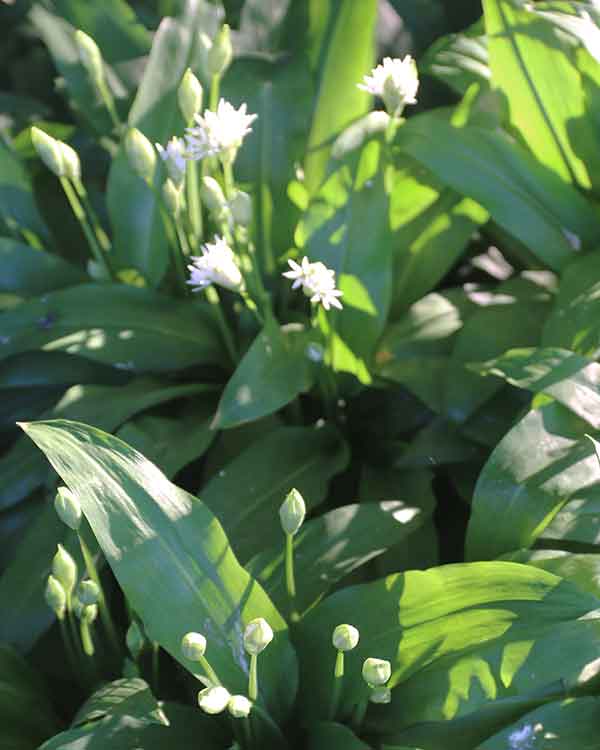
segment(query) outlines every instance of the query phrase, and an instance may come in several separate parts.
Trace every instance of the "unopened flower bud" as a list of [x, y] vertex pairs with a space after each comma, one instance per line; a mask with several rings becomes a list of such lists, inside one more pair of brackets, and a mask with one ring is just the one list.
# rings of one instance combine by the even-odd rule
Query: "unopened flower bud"
[[152, 182], [156, 165], [156, 153], [151, 143], [141, 131], [136, 128], [131, 128], [125, 137], [124, 142], [126, 154], [131, 167], [136, 174], [147, 182]]
[[223, 712], [228, 706], [231, 696], [228, 690], [221, 686], [213, 686], [201, 690], [198, 694], [198, 703], [201, 709], [208, 714], [218, 714]]
[[179, 216], [181, 209], [181, 192], [175, 185], [171, 179], [166, 179], [162, 187], [162, 195], [167, 209], [175, 218]]
[[212, 76], [222, 76], [230, 65], [233, 55], [233, 49], [231, 39], [230, 29], [228, 25], [224, 24], [213, 41], [206, 58], [207, 73]]
[[249, 716], [252, 707], [252, 703], [249, 699], [242, 695], [231, 695], [228, 705], [229, 714], [235, 718], [245, 718]]
[[66, 594], [64, 589], [60, 582], [51, 574], [48, 578], [45, 593], [45, 599], [47, 604], [54, 612], [59, 620], [63, 619], [65, 613], [66, 603]]
[[81, 30], [77, 30], [74, 35], [74, 38], [81, 63], [92, 80], [97, 85], [103, 81], [104, 75], [102, 55], [95, 41]]
[[248, 623], [245, 629], [243, 640], [245, 650], [252, 655], [256, 655], [262, 652], [269, 644], [273, 638], [273, 631], [270, 626], [264, 618], [256, 618]]
[[144, 634], [136, 621], [134, 619], [131, 623], [126, 633], [126, 645], [133, 658], [137, 660], [144, 649], [146, 641]]
[[184, 120], [186, 124], [192, 122], [194, 117], [202, 109], [203, 94], [203, 90], [199, 80], [189, 67], [185, 72], [178, 90], [178, 104]]
[[279, 511], [280, 519], [282, 527], [285, 533], [289, 535], [295, 535], [302, 525], [306, 514], [306, 509], [305, 502], [302, 496], [296, 489], [292, 489], [288, 494]]
[[385, 685], [389, 680], [391, 676], [391, 664], [389, 661], [375, 658], [368, 658], [363, 662], [362, 673], [363, 679], [372, 687], [377, 687]]
[[182, 639], [181, 646], [182, 654], [187, 660], [195, 662], [199, 661], [205, 654], [207, 642], [205, 637], [199, 633], [189, 632]]
[[355, 648], [359, 641], [359, 631], [351, 625], [345, 624], [341, 624], [336, 627], [333, 632], [332, 639], [333, 646], [339, 651], [349, 651]]
[[210, 212], [218, 214], [227, 205], [223, 191], [217, 180], [209, 176], [205, 176], [202, 180], [202, 184], [200, 190], [201, 199]]
[[38, 128], [32, 126], [31, 133], [32, 143], [38, 155], [48, 169], [58, 177], [65, 177], [65, 167], [63, 153], [59, 142]]
[[235, 195], [229, 203], [229, 207], [231, 211], [235, 223], [241, 226], [245, 227], [249, 226], [252, 220], [252, 200], [249, 194], [243, 191], [237, 191]]
[[53, 559], [52, 566], [52, 574], [60, 583], [64, 589], [68, 597], [73, 591], [77, 578], [77, 566], [71, 555], [65, 550], [63, 546], [59, 544], [57, 551]]
[[98, 614], [98, 608], [97, 604], [92, 604], [90, 605], [83, 605], [81, 612], [79, 616], [81, 620], [88, 624], [92, 624], [96, 619]]
[[391, 701], [391, 690], [387, 687], [381, 686], [373, 689], [369, 697], [369, 701], [373, 703], [380, 704], [389, 704]]
[[61, 141], [57, 141], [62, 153], [65, 176], [74, 181], [81, 181], [81, 166], [79, 157], [76, 151], [69, 145]]
[[97, 604], [100, 598], [100, 590], [97, 584], [93, 580], [87, 579], [80, 582], [78, 586], [76, 595], [82, 605], [87, 606]]
[[61, 521], [72, 529], [76, 531], [79, 527], [81, 523], [82, 515], [81, 507], [78, 498], [66, 487], [59, 487], [55, 498], [54, 505], [57, 514]]

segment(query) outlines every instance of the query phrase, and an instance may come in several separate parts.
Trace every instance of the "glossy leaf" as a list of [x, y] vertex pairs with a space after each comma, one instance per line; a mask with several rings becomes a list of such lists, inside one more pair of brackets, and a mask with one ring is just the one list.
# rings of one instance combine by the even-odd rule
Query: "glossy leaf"
[[31, 182], [23, 165], [4, 143], [0, 143], [0, 220], [4, 228], [3, 234], [11, 234], [19, 239], [23, 237], [30, 244], [35, 242], [44, 244], [48, 242], [48, 231], [41, 217], [34, 198]]
[[150, 638], [156, 641], [189, 671], [193, 671], [192, 665], [185, 662], [180, 650], [181, 637], [188, 631], [204, 631], [208, 639], [211, 665], [232, 693], [242, 692], [246, 684], [248, 661], [241, 642], [244, 625], [252, 619], [261, 616], [268, 620], [276, 637], [261, 662], [263, 697], [271, 711], [280, 718], [285, 715], [294, 698], [295, 655], [287, 635], [287, 626], [259, 584], [250, 577], [238, 563], [221, 526], [205, 504], [169, 482], [157, 467], [123, 442], [97, 429], [64, 420], [24, 424], [27, 434], [46, 455], [63, 480], [80, 498], [82, 508], [114, 573], [134, 611], [138, 613]]
[[19, 389], [27, 390], [46, 386], [63, 387], [80, 384], [125, 385], [131, 378], [130, 374], [121, 370], [71, 354], [59, 351], [29, 351], [3, 360], [0, 364], [0, 388], [15, 391]]
[[502, 559], [534, 566], [552, 573], [572, 582], [582, 590], [595, 596], [600, 597], [600, 554], [577, 554], [561, 550], [521, 550], [504, 555]]
[[[362, 660], [369, 655], [392, 661], [392, 706], [370, 706], [365, 727], [376, 734], [387, 734], [421, 722], [464, 717], [494, 701], [498, 703], [533, 694], [550, 696], [593, 679], [600, 629], [597, 598], [579, 591], [574, 585], [544, 571], [507, 562], [450, 565], [425, 571], [410, 571], [375, 582], [338, 591], [313, 610], [298, 627], [298, 646], [302, 671], [301, 692], [302, 710], [320, 715], [327, 708], [335, 653], [330, 640], [334, 627], [342, 621], [358, 627], [361, 637], [357, 648], [347, 656], [340, 715], [347, 715], [355, 702], [368, 694], [360, 675]], [[555, 658], [558, 649], [562, 655], [559, 663]]]
[[306, 750], [369, 750], [369, 746], [363, 742], [353, 733], [351, 729], [341, 724], [330, 722], [319, 722], [310, 727], [306, 743]]
[[85, 280], [85, 275], [78, 269], [63, 260], [58, 256], [35, 249], [28, 245], [3, 237], [0, 240], [0, 260], [3, 270], [0, 286], [0, 293], [13, 293], [23, 297], [28, 297], [80, 283]]

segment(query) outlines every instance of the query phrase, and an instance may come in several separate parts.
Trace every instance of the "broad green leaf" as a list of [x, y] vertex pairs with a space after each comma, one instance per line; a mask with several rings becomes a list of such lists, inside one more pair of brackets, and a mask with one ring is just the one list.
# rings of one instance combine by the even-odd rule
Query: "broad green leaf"
[[23, 239], [29, 244], [46, 244], [48, 240], [48, 231], [39, 212], [34, 197], [31, 182], [23, 165], [4, 143], [0, 143], [0, 226], [4, 227], [3, 234], [10, 234], [19, 240]]
[[[400, 542], [420, 527], [428, 516], [420, 508], [408, 505], [400, 500], [390, 500], [380, 503], [369, 503], [348, 505], [338, 508], [305, 523], [294, 538], [294, 563], [297, 586], [296, 606], [301, 613], [310, 608], [340, 579]], [[278, 607], [284, 611], [289, 607], [285, 579], [283, 539], [277, 547], [264, 550], [252, 558], [245, 567], [262, 585]]]
[[473, 82], [488, 83], [491, 76], [486, 39], [483, 33], [483, 24], [479, 21], [463, 32], [442, 37], [433, 43], [419, 63], [420, 75], [429, 74], [444, 82], [459, 94], [464, 95]]
[[502, 378], [514, 386], [530, 390], [536, 393], [544, 393], [554, 398], [590, 424], [596, 429], [600, 429], [600, 365], [576, 353], [560, 348], [546, 347], [544, 348], [510, 349], [499, 357], [480, 364], [469, 366], [483, 376], [494, 375]]
[[2, 337], [0, 341], [0, 358], [39, 348], [64, 351], [128, 370], [141, 371], [170, 371], [198, 364], [217, 364], [221, 358], [221, 346], [213, 319], [205, 305], [188, 300], [177, 301], [150, 290], [115, 284], [85, 284], [50, 293], [3, 314]]
[[424, 721], [440, 721], [465, 716], [495, 701], [500, 703], [536, 693], [549, 696], [586, 684], [594, 677], [600, 631], [599, 600], [560, 578], [536, 568], [504, 562], [453, 565], [395, 575], [379, 581], [338, 591], [316, 607], [299, 625], [297, 641], [301, 667], [301, 711], [316, 716], [327, 710], [335, 653], [331, 645], [331, 633], [339, 622], [349, 622], [360, 630], [359, 646], [347, 656], [339, 716], [348, 715], [354, 704], [369, 692], [359, 673], [366, 656], [391, 660], [392, 706], [369, 706], [365, 728], [377, 734], [387, 734]]
[[14, 391], [18, 389], [28, 390], [46, 386], [63, 387], [80, 384], [124, 385], [132, 378], [129, 373], [107, 365], [60, 351], [28, 351], [0, 361], [0, 388]]
[[3, 268], [3, 273], [0, 282], [0, 293], [13, 293], [23, 297], [29, 297], [83, 282], [86, 278], [84, 273], [59, 257], [8, 238], [2, 237], [0, 241], [0, 262]]
[[585, 551], [598, 551], [600, 547], [600, 485], [594, 484], [577, 493], [563, 505], [560, 508], [540, 534], [540, 544], [554, 548], [563, 548]]
[[502, 559], [534, 566], [552, 573], [572, 582], [582, 590], [595, 596], [600, 597], [600, 554], [577, 554], [560, 550], [518, 550], [518, 551], [504, 555]]
[[310, 334], [300, 325], [290, 325], [282, 328], [273, 320], [260, 332], [242, 359], [223, 392], [214, 418], [213, 429], [225, 429], [258, 419], [274, 412], [288, 404], [301, 393], [309, 390], [315, 378], [315, 365], [311, 358], [311, 345]]
[[449, 464], [463, 463], [477, 459], [480, 454], [480, 448], [471, 440], [463, 436], [458, 426], [450, 420], [444, 417], [436, 417], [416, 434], [409, 444], [397, 451], [398, 455], [394, 462], [395, 467], [401, 469], [416, 469]]
[[343, 725], [332, 722], [318, 722], [310, 727], [305, 746], [306, 750], [369, 750], [369, 746], [362, 741], [353, 733], [351, 729]]
[[522, 547], [530, 547], [569, 500], [581, 505], [600, 478], [600, 470], [590, 442], [584, 435], [590, 430], [588, 425], [560, 404], [554, 402], [529, 412], [503, 439], [492, 453], [481, 473], [476, 488], [468, 531], [466, 552], [468, 559], [489, 559]]
[[200, 490], [199, 497], [221, 521], [239, 559], [243, 563], [266, 546], [274, 545], [283, 540], [278, 511], [288, 492], [295, 487], [301, 492], [309, 510], [319, 505], [326, 498], [329, 481], [346, 467], [348, 460], [348, 447], [336, 430], [330, 426], [319, 427], [284, 427], [273, 429], [225, 466]]
[[108, 716], [131, 715], [144, 719], [149, 723], [166, 724], [165, 719], [157, 702], [148, 684], [140, 678], [124, 678], [107, 683], [94, 692], [79, 709], [72, 722], [75, 727], [100, 720]]
[[377, 15], [377, 3], [373, 0], [363, 0], [359, 4], [353, 0], [342, 0], [331, 7], [328, 21], [332, 24], [325, 48], [322, 52], [323, 62], [320, 71], [318, 90], [307, 149], [307, 155], [304, 166], [306, 187], [311, 194], [316, 192], [324, 179], [332, 141], [349, 124], [369, 110], [370, 98], [367, 93], [358, 89], [356, 85], [373, 67], [375, 55], [375, 27]]
[[573, 247], [564, 230], [576, 236], [581, 245], [590, 246], [595, 242], [597, 220], [590, 206], [581, 195], [552, 171], [542, 165], [521, 146], [498, 131], [472, 125], [453, 127], [435, 111], [414, 117], [400, 128], [395, 141], [401, 150], [421, 162], [441, 180], [458, 192], [471, 198], [484, 207], [498, 224], [526, 245], [545, 265], [554, 270], [562, 268], [573, 254]]
[[240, 566], [221, 526], [204, 503], [168, 481], [158, 468], [126, 444], [102, 431], [75, 422], [55, 421], [24, 424], [27, 434], [46, 455], [63, 480], [80, 498], [83, 511], [93, 530], [101, 548], [133, 610], [138, 613], [150, 638], [156, 641], [189, 671], [194, 672], [193, 666], [185, 661], [180, 650], [181, 637], [188, 631], [203, 631], [207, 637], [211, 665], [232, 694], [242, 692], [246, 686], [249, 659], [241, 646], [244, 626], [252, 619], [261, 616], [268, 620], [275, 633], [274, 641], [261, 659], [261, 694], [270, 711], [281, 720], [295, 699], [295, 655], [288, 637], [286, 623], [258, 583]]
[[[493, 85], [499, 88], [507, 99], [511, 124], [537, 159], [567, 182], [574, 182], [584, 188], [591, 188], [589, 165], [582, 147], [595, 144], [594, 126], [592, 120], [586, 118], [586, 103], [580, 75], [570, 58], [569, 52], [550, 21], [508, 0], [484, 0], [483, 7]], [[595, 146], [590, 156], [595, 157]]]
[[570, 750], [596, 750], [598, 743], [597, 729], [600, 712], [600, 697], [583, 697], [581, 698], [571, 698], [561, 702], [551, 702], [523, 716], [519, 721], [503, 730], [477, 747], [476, 750], [504, 750], [508, 747], [526, 750], [535, 746], [535, 750], [556, 750], [563, 748]]

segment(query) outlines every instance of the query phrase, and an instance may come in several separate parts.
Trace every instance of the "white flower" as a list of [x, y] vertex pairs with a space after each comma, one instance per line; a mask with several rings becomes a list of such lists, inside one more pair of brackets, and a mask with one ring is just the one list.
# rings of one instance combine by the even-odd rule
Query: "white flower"
[[383, 62], [372, 70], [370, 75], [364, 76], [364, 83], [357, 84], [358, 88], [383, 99], [389, 114], [394, 115], [399, 115], [406, 104], [415, 104], [419, 83], [417, 68], [412, 56], [408, 55], [404, 59], [385, 57]]
[[344, 294], [335, 287], [335, 272], [320, 262], [311, 263], [305, 255], [300, 264], [290, 259], [288, 262], [292, 270], [283, 273], [283, 276], [293, 280], [292, 289], [302, 287], [305, 294], [310, 297], [311, 302], [322, 304], [326, 311], [332, 306], [342, 310], [342, 306], [338, 298]]
[[176, 185], [180, 185], [184, 178], [186, 168], [185, 151], [185, 143], [182, 138], [172, 137], [168, 142], [165, 148], [160, 144], [156, 143], [155, 146], [160, 156], [165, 163], [169, 176]]
[[186, 130], [187, 152], [187, 157], [194, 160], [200, 160], [208, 156], [220, 155], [222, 159], [233, 161], [238, 149], [242, 144], [244, 137], [251, 132], [250, 124], [258, 117], [254, 114], [246, 114], [246, 103], [242, 104], [238, 110], [222, 98], [218, 104], [216, 113], [206, 109], [203, 116], [195, 115], [196, 126]]
[[207, 243], [202, 246], [203, 256], [192, 256], [193, 264], [188, 265], [191, 275], [187, 283], [194, 287], [193, 291], [199, 291], [214, 283], [228, 289], [236, 291], [240, 290], [243, 284], [242, 276], [236, 261], [234, 253], [223, 238], [216, 236], [213, 243]]
[[228, 706], [231, 696], [227, 689], [221, 686], [212, 686], [202, 690], [198, 694], [198, 703], [201, 709], [208, 714], [218, 714], [224, 711]]

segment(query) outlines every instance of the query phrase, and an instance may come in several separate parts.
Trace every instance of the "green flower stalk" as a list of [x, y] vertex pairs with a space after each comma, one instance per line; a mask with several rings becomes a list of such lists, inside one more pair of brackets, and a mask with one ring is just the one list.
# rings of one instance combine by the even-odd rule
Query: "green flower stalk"
[[337, 652], [334, 670], [334, 680], [332, 698], [329, 714], [331, 720], [335, 719], [339, 702], [344, 674], [344, 655], [346, 651], [353, 650], [357, 645], [359, 641], [359, 631], [351, 625], [346, 624], [342, 624], [337, 626], [333, 632], [332, 641], [333, 645]]
[[263, 618], [256, 618], [248, 623], [244, 632], [243, 641], [244, 649], [251, 656], [248, 689], [248, 694], [249, 698], [253, 703], [258, 699], [258, 655], [267, 647], [274, 637], [273, 631], [267, 621]]
[[122, 124], [115, 107], [114, 100], [106, 82], [103, 58], [100, 50], [94, 39], [80, 30], [77, 30], [74, 35], [74, 39], [80, 61], [87, 73], [92, 84], [98, 93], [102, 102], [106, 108], [116, 130], [120, 130]]
[[292, 489], [281, 506], [279, 512], [281, 524], [285, 535], [285, 567], [286, 587], [290, 605], [290, 618], [292, 622], [297, 622], [299, 618], [295, 602], [296, 592], [294, 568], [293, 538], [302, 525], [306, 514], [306, 506], [303, 497], [296, 489]]
[[200, 664], [205, 673], [207, 681], [213, 686], [221, 686], [221, 683], [216, 673], [208, 661], [205, 655], [207, 644], [206, 638], [202, 634], [194, 632], [189, 632], [182, 637], [181, 646], [182, 655], [189, 661]]
[[91, 604], [87, 605], [83, 605], [80, 610], [80, 635], [84, 653], [89, 657], [93, 657], [95, 652], [91, 631], [91, 626], [97, 618], [98, 612], [98, 608], [97, 604]]

